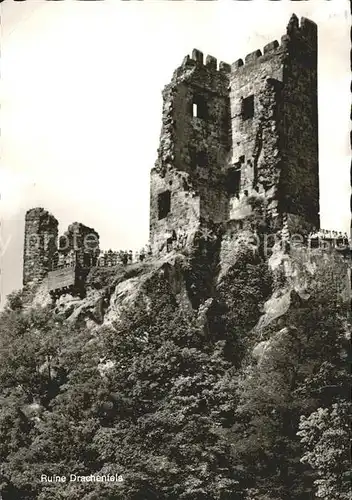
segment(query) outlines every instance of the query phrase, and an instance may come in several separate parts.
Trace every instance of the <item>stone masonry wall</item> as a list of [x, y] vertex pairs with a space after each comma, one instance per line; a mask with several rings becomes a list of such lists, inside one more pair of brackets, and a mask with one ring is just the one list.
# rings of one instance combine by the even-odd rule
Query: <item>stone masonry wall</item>
[[[183, 63], [174, 73], [171, 83], [164, 88], [163, 95], [163, 119], [158, 160], [156, 165], [159, 171], [163, 171], [170, 163], [180, 170], [184, 170], [196, 177], [200, 174], [205, 179], [215, 180], [218, 170], [210, 167], [225, 165], [230, 147], [228, 133], [229, 117], [228, 74], [230, 67], [224, 63], [220, 63], [218, 70], [216, 58], [207, 55], [205, 64], [203, 64], [203, 54], [195, 49], [192, 54], [192, 59], [188, 56], [184, 59]], [[208, 168], [203, 172], [192, 163], [192, 153], [206, 152], [208, 157]], [[191, 113], [194, 101], [203, 102], [206, 108], [206, 117], [196, 117]]]
[[[282, 97], [284, 56], [284, 47], [275, 40], [264, 47], [263, 53], [259, 50], [247, 55], [244, 62], [241, 58], [232, 65], [230, 99], [231, 97], [231, 117], [232, 155], [229, 167], [237, 166], [240, 170], [240, 190], [238, 194], [230, 198], [228, 219], [232, 220], [247, 221], [248, 217], [255, 218], [258, 213], [253, 213], [252, 206], [253, 199], [257, 199], [258, 204], [262, 205], [261, 216], [265, 223], [274, 229], [280, 225], [278, 206], [278, 188], [282, 163], [282, 156], [280, 140], [280, 135], [282, 127]], [[243, 101], [253, 95], [254, 106], [253, 115], [249, 118], [243, 115]], [[245, 223], [244, 227], [249, 225]]]
[[281, 223], [278, 210], [279, 196], [279, 184], [282, 167], [282, 155], [280, 143], [281, 116], [282, 104], [282, 82], [268, 77], [258, 90], [256, 108], [257, 116], [255, 120], [257, 132], [252, 143], [253, 149], [251, 159], [247, 160], [247, 164], [243, 163], [241, 170], [241, 189], [239, 195], [232, 197], [230, 201], [229, 219], [236, 220], [246, 219], [252, 212], [252, 200], [257, 199], [256, 205], [261, 204], [263, 222], [274, 231]]
[[[286, 34], [281, 39], [281, 45], [276, 40], [265, 46], [263, 53], [259, 50], [245, 56], [245, 64], [241, 59], [232, 64], [230, 97], [231, 101], [232, 156], [229, 167], [237, 166], [241, 173], [240, 193], [230, 199], [229, 219], [245, 219], [252, 210], [246, 206], [246, 198], [264, 196], [266, 222], [274, 230], [282, 226], [284, 218], [288, 223], [288, 230], [297, 232], [300, 226], [306, 232], [319, 225], [318, 135], [317, 104], [317, 29], [314, 23], [302, 17], [301, 26], [294, 14], [289, 21]], [[244, 100], [250, 96], [254, 98], [254, 111], [250, 117], [244, 115]]]
[[83, 224], [75, 221], [74, 223], [70, 224], [66, 232], [59, 238], [59, 252], [65, 255], [74, 252], [76, 256], [77, 262], [81, 267], [89, 267], [97, 265], [97, 260], [100, 252], [99, 247], [99, 234], [92, 228], [88, 227]]
[[319, 184], [318, 161], [318, 119], [317, 96], [317, 26], [312, 21], [302, 18], [300, 27], [296, 17], [293, 15], [288, 26], [285, 41], [288, 56], [285, 60], [284, 71], [284, 91], [283, 96], [284, 108], [283, 157], [285, 168], [282, 173], [280, 188], [282, 195], [282, 211], [298, 216], [316, 228], [319, 228]]
[[[252, 189], [254, 176], [254, 164], [264, 145], [262, 135], [262, 105], [260, 101], [260, 96], [265, 90], [268, 78], [279, 82], [283, 82], [283, 60], [284, 56], [283, 47], [274, 41], [264, 47], [263, 56], [260, 49], [247, 55], [244, 62], [240, 59], [232, 64], [230, 97], [231, 103], [231, 119], [232, 151], [231, 164], [242, 163], [241, 189]], [[252, 118], [244, 119], [242, 109], [243, 100], [252, 95], [254, 96], [254, 113]]]
[[95, 266], [100, 252], [99, 247], [99, 234], [92, 228], [88, 227], [81, 223], [76, 222], [70, 225], [65, 233], [58, 240], [58, 222], [56, 218], [43, 208], [32, 208], [26, 213], [25, 222], [25, 233], [23, 267], [23, 284], [26, 285], [30, 283], [40, 281], [47, 276], [49, 272], [69, 262], [75, 267], [77, 263], [81, 268]]
[[[164, 104], [163, 108], [162, 127], [157, 162], [151, 174], [150, 225], [151, 244], [154, 252], [165, 242], [165, 233], [195, 226], [203, 220], [222, 222], [227, 216], [227, 196], [224, 189], [223, 174], [229, 157], [231, 140], [229, 133], [229, 111], [228, 78], [230, 67], [224, 63], [220, 63], [218, 68], [216, 59], [208, 55], [204, 65], [201, 51], [194, 50], [191, 58], [187, 56], [180, 67], [175, 71], [171, 83], [164, 88], [163, 95]], [[169, 214], [160, 221], [158, 215], [158, 195], [165, 190], [171, 190], [171, 205]], [[198, 107], [199, 116], [193, 116], [193, 104]]]
[[42, 208], [34, 208], [26, 212], [25, 223], [24, 258], [23, 265], [23, 284], [26, 285], [32, 282], [41, 280], [47, 275], [48, 271], [52, 269], [53, 258], [57, 249], [58, 222], [54, 216]]
[[[166, 246], [166, 240], [172, 231], [178, 232], [186, 228], [189, 231], [197, 227], [200, 219], [200, 201], [199, 196], [188, 183], [188, 175], [184, 172], [178, 172], [174, 170], [168, 171], [162, 177], [154, 168], [151, 173], [151, 183], [150, 187], [151, 191], [150, 228], [150, 243], [153, 254], [161, 252]], [[158, 202], [157, 195], [167, 190], [171, 190], [171, 205], [172, 209], [166, 217], [160, 220], [158, 218]]]

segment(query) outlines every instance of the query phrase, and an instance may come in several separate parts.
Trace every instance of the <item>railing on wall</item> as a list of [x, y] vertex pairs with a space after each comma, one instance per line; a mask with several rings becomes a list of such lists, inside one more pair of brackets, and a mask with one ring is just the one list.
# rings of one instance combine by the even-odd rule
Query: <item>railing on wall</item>
[[90, 252], [86, 252], [72, 251], [66, 255], [58, 253], [54, 256], [52, 263], [51, 271], [73, 267], [89, 269], [95, 267], [109, 267], [124, 266], [138, 262], [142, 262], [151, 256], [151, 248], [147, 245], [139, 251], [134, 252], [131, 250], [121, 250], [115, 251], [111, 250], [105, 251], [100, 251], [100, 253], [95, 255]]
[[347, 234], [340, 231], [320, 229], [320, 230], [310, 234], [308, 238], [308, 244], [310, 248], [328, 248], [345, 249], [350, 247], [350, 242]]

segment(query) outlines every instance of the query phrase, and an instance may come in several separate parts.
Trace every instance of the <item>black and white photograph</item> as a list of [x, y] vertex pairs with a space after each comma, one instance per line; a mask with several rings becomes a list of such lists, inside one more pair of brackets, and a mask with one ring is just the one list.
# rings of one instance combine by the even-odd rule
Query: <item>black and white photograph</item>
[[1, 1], [0, 148], [0, 500], [352, 500], [351, 444], [351, 144], [350, 4], [345, 0], [129, 0], [5, 0]]

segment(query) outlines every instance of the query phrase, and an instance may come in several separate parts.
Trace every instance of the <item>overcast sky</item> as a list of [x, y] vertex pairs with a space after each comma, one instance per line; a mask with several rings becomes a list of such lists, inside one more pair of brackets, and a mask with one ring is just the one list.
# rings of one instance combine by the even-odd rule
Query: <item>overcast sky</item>
[[213, 2], [185, 1], [161, 1], [123, 2], [115, 0], [100, 2], [80, 2], [72, 0], [53, 2], [28, 0], [24, 2], [1, 2], [1, 135], [0, 206], [2, 255], [1, 296], [21, 286], [24, 216], [26, 209], [41, 205], [58, 217], [61, 233], [72, 221], [79, 221], [96, 229], [100, 233], [102, 249], [138, 248], [148, 241], [149, 172], [155, 162], [161, 124], [161, 91], [185, 55], [195, 48], [229, 63], [281, 36], [293, 11], [299, 16], [309, 17], [319, 25], [319, 128], [320, 150], [321, 216], [322, 227], [349, 230], [349, 111], [350, 107], [349, 34], [349, 2], [344, 0], [310, 0], [306, 2], [255, 0], [248, 2], [220, 0]]

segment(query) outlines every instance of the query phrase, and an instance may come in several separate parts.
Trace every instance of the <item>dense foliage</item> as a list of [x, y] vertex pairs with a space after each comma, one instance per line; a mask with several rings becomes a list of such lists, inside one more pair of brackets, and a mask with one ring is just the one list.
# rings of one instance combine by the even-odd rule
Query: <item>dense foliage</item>
[[[351, 498], [348, 486], [348, 421], [350, 414], [348, 395], [346, 320], [347, 314], [343, 304], [332, 291], [329, 272], [313, 284], [309, 299], [289, 310], [284, 317], [285, 326], [265, 334], [268, 341], [261, 357], [254, 362], [248, 355], [250, 332], [260, 316], [262, 304], [271, 292], [271, 280], [266, 265], [247, 257], [233, 267], [217, 288], [216, 296], [202, 311], [191, 312], [177, 303], [167, 280], [157, 273], [146, 284], [147, 303], [124, 310], [114, 328], [101, 328], [96, 331], [76, 327], [54, 315], [50, 307], [24, 307], [19, 293], [11, 296], [0, 320], [0, 490], [4, 499], [73, 500], [109, 499], [124, 500], [308, 500], [312, 498], [346, 500]], [[49, 483], [40, 480], [42, 474], [59, 476], [99, 474], [119, 474], [124, 479], [117, 483], [65, 482]]]

